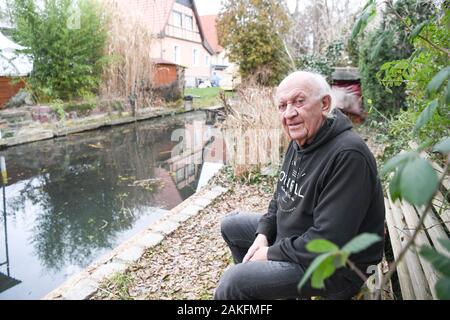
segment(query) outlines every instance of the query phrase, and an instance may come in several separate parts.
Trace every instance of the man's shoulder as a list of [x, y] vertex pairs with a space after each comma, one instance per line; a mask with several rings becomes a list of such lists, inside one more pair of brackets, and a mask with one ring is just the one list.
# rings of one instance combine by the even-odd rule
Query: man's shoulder
[[351, 155], [358, 158], [364, 158], [366, 162], [372, 170], [376, 170], [376, 162], [375, 158], [373, 154], [363, 139], [355, 131], [349, 130], [336, 137], [336, 142], [337, 146], [336, 155]]
[[358, 151], [362, 153], [367, 153], [372, 154], [370, 150], [365, 142], [362, 137], [352, 130], [348, 130], [343, 132], [339, 135], [335, 137], [334, 142], [336, 146], [341, 150], [338, 151], [352, 151], [350, 150]]

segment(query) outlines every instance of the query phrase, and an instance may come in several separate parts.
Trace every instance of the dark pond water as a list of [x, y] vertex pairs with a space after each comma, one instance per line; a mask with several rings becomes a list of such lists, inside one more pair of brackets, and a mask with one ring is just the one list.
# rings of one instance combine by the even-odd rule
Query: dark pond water
[[5, 157], [9, 184], [3, 189], [5, 198], [1, 197], [1, 207], [6, 206], [6, 214], [0, 215], [0, 264], [4, 263], [0, 268], [0, 299], [38, 299], [120, 243], [146, 227], [152, 222], [195, 192], [202, 166], [201, 162], [179, 165], [173, 156], [174, 148], [182, 149], [183, 132], [192, 132], [193, 127], [210, 129], [215, 120], [212, 113], [196, 112], [173, 117], [156, 119], [19, 146], [0, 151], [0, 155]]

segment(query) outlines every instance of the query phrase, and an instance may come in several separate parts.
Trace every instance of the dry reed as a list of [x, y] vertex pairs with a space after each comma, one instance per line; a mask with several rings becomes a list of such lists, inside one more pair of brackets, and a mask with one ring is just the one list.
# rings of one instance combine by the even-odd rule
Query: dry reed
[[288, 139], [283, 133], [274, 99], [274, 88], [258, 86], [242, 87], [237, 90], [233, 99], [229, 101], [222, 99], [226, 112], [226, 119], [221, 125], [226, 143], [229, 156], [229, 164], [233, 167], [236, 178], [245, 178], [265, 166], [278, 166], [280, 159], [280, 153], [287, 145]]
[[101, 91], [101, 97], [106, 100], [112, 99], [117, 100], [121, 100], [129, 104], [134, 112], [137, 108], [147, 107], [151, 106], [154, 95], [152, 94], [154, 65], [151, 58], [151, 46], [154, 37], [149, 27], [144, 25], [144, 19], [140, 16], [138, 12], [124, 12], [124, 10], [119, 8], [115, 0], [104, 1], [105, 14], [108, 14], [108, 37], [106, 49], [106, 54], [109, 60], [107, 65], [104, 69]]

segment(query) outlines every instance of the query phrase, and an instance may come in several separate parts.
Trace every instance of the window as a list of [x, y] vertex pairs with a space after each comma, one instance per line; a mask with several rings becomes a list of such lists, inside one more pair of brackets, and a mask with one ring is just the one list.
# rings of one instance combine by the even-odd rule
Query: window
[[174, 49], [174, 62], [178, 64], [180, 64], [180, 59], [181, 55], [180, 48], [179, 46], [175, 46]]
[[176, 178], [175, 176], [176, 183], [179, 183], [186, 179], [185, 171], [185, 167], [183, 167], [179, 169], [176, 172]]
[[191, 30], [193, 30], [193, 18], [194, 17], [185, 15], [184, 18], [184, 23], [183, 27], [186, 29]]
[[187, 174], [189, 176], [193, 176], [195, 173], [195, 164], [192, 163], [188, 165]]
[[193, 65], [196, 66], [198, 65], [198, 49], [193, 49]]
[[181, 13], [176, 11], [172, 11], [172, 23], [174, 26], [181, 27], [182, 25], [182, 15]]
[[205, 65], [208, 66], [210, 65], [210, 59], [208, 58], [210, 58], [207, 54], [205, 57]]

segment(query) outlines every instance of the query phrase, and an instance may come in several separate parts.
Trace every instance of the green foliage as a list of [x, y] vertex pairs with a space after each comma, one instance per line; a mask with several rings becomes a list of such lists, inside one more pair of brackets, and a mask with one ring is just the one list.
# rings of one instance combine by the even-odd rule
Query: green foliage
[[442, 86], [445, 81], [450, 77], [450, 66], [447, 66], [436, 74], [429, 83], [426, 88], [426, 92], [430, 95], [432, 95], [438, 92]]
[[53, 99], [51, 106], [55, 112], [58, 116], [60, 120], [65, 120], [64, 102], [63, 101], [59, 99], [55, 99], [54, 101]]
[[356, 237], [346, 244], [342, 249], [343, 252], [350, 254], [352, 254], [360, 252], [367, 248], [373, 244], [381, 240], [379, 236], [375, 234], [364, 233]]
[[433, 151], [435, 152], [446, 153], [450, 153], [450, 137], [445, 137], [447, 138], [444, 138], [438, 143], [434, 146]]
[[450, 14], [447, 6], [442, 10], [434, 9], [434, 14], [429, 16], [428, 19], [414, 26], [410, 20], [405, 17], [403, 23], [406, 29], [412, 30], [408, 40], [412, 42], [413, 51], [409, 57], [386, 62], [380, 68], [376, 75], [378, 81], [392, 97], [404, 88], [406, 109], [392, 116], [384, 125], [387, 129], [389, 143], [385, 151], [385, 156], [389, 157], [407, 147], [408, 141], [430, 139], [435, 142], [450, 134], [450, 119], [450, 84], [448, 80], [450, 69], [448, 65], [450, 40], [448, 36], [448, 27], [450, 20]]
[[331, 251], [335, 251], [339, 249], [336, 245], [329, 241], [324, 239], [318, 239], [316, 240], [310, 241], [306, 246], [307, 250], [311, 252], [318, 253], [322, 253]]
[[382, 239], [376, 234], [363, 233], [350, 241], [340, 249], [338, 246], [327, 240], [319, 239], [311, 240], [306, 246], [308, 251], [321, 254], [316, 257], [306, 271], [298, 286], [299, 292], [306, 283], [311, 276], [311, 287], [319, 289], [324, 288], [324, 280], [332, 276], [336, 269], [346, 265], [351, 254], [361, 252]]
[[[422, 247], [419, 253], [422, 256], [431, 263], [436, 271], [440, 274], [440, 278], [436, 283], [435, 288], [438, 298], [444, 300], [450, 300], [450, 258], [443, 254], [438, 252], [434, 249], [429, 247]], [[442, 246], [450, 253], [450, 240], [446, 239], [438, 239]]]
[[352, 33], [350, 39], [353, 40], [355, 39], [357, 35], [361, 32], [374, 17], [376, 14], [376, 1], [374, 0], [368, 0], [363, 8], [363, 9], [360, 15], [357, 19], [352, 30]]
[[230, 61], [238, 63], [241, 75], [244, 78], [252, 77], [256, 76], [258, 84], [275, 84], [283, 77], [287, 70], [287, 59], [280, 34], [286, 33], [289, 29], [289, 21], [286, 8], [276, 0], [230, 0], [225, 3], [221, 12], [219, 13], [217, 25], [219, 38], [222, 46], [227, 47]]
[[[408, 62], [402, 60], [411, 56], [413, 51], [413, 47], [410, 42], [412, 32], [399, 17], [408, 17], [407, 23], [410, 25], [421, 23], [427, 20], [433, 14], [433, 7], [428, 1], [416, 0], [398, 0], [391, 8], [389, 5], [384, 13], [381, 25], [365, 35], [360, 44], [359, 64], [361, 75], [362, 92], [365, 99], [371, 99], [378, 109], [385, 112], [394, 112], [406, 107], [407, 88], [404, 81], [407, 76]], [[355, 24], [353, 31], [354, 36], [360, 32], [369, 21], [373, 13], [373, 8], [375, 1], [368, 1], [366, 8], [361, 14], [357, 21], [362, 21]], [[386, 83], [391, 79], [396, 86], [395, 90], [390, 90]], [[390, 68], [395, 60], [404, 61], [395, 65], [395, 68], [386, 74], [386, 70]], [[385, 63], [391, 63], [391, 65], [385, 65]], [[386, 78], [379, 75], [383, 74]]]
[[[399, 154], [385, 163], [380, 174], [385, 175], [393, 171], [395, 172], [390, 182], [389, 189], [390, 194], [394, 201], [397, 199], [404, 199], [411, 203], [419, 206], [424, 205], [430, 201], [438, 186], [438, 178], [436, 173], [428, 161], [419, 156], [419, 150], [401, 154]], [[438, 144], [438, 149], [442, 149], [441, 148]], [[443, 144], [445, 148], [445, 139]]]
[[439, 100], [433, 100], [422, 112], [419, 116], [416, 122], [415, 128], [414, 129], [416, 132], [422, 128], [425, 124], [429, 122], [437, 110], [438, 106], [439, 106], [438, 101]]
[[341, 56], [344, 49], [344, 43], [340, 40], [334, 41], [328, 46], [324, 55], [312, 54], [306, 54], [301, 56], [297, 59], [296, 64], [297, 68], [299, 69], [316, 72], [321, 74], [325, 76], [330, 83], [332, 79], [331, 76], [334, 69]]
[[56, 99], [73, 99], [96, 91], [100, 83], [102, 65], [105, 61], [103, 54], [106, 38], [105, 15], [101, 13], [100, 4], [94, 0], [80, 0], [75, 3], [70, 0], [52, 0], [46, 1], [39, 5], [34, 0], [15, 0], [13, 3], [12, 14], [17, 27], [14, 37], [19, 43], [28, 48], [24, 51], [33, 57], [34, 67], [29, 79], [29, 84], [36, 98], [40, 101], [46, 101]]

